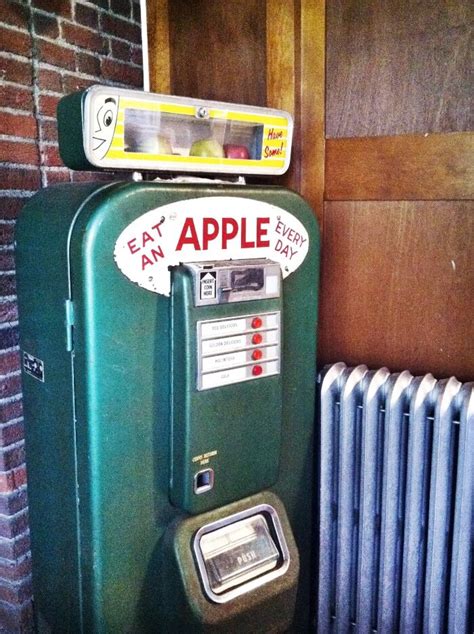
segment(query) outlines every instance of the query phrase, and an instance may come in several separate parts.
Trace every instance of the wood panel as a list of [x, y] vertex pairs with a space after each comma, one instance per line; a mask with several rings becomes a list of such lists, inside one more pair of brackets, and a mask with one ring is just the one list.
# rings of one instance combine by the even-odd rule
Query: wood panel
[[[300, 119], [296, 101], [298, 80], [296, 66], [299, 53], [296, 38], [298, 4], [290, 0], [266, 0], [266, 18], [267, 22], [266, 35], [266, 91], [267, 95], [266, 104], [269, 107], [285, 110], [291, 113], [294, 118], [293, 149], [299, 145], [299, 139]], [[296, 189], [300, 187], [300, 161], [296, 160], [294, 151], [288, 172], [283, 176], [271, 180], [275, 183]]]
[[168, 9], [168, 0], [147, 0], [147, 25], [149, 54], [150, 76], [150, 91], [169, 95], [170, 92], [170, 53], [169, 32]]
[[325, 0], [267, 0], [267, 105], [287, 110], [293, 114], [295, 123], [292, 158], [289, 174], [274, 180], [300, 192], [313, 207], [321, 225], [323, 213], [324, 169], [324, 148], [325, 144], [324, 129], [325, 23]]
[[301, 163], [301, 185], [299, 191], [314, 208], [322, 230], [323, 227], [323, 201], [325, 170], [325, 134], [324, 130], [325, 94], [325, 14], [326, 1], [322, 0], [301, 0], [300, 37], [301, 80], [298, 99], [301, 119], [300, 128], [300, 145], [297, 149]]
[[413, 133], [466, 131], [473, 129], [472, 92], [472, 42], [473, 4], [471, 0], [464, 0], [408, 2], [404, 0], [385, 0], [381, 3], [370, 0], [333, 0], [328, 2], [327, 23], [328, 42], [327, 53], [327, 106], [326, 129], [327, 137], [377, 136]]
[[410, 369], [414, 373], [432, 372], [439, 378], [454, 374], [461, 380], [474, 380], [474, 204], [466, 202], [326, 202], [321, 297], [319, 363], [323, 364], [342, 360], [350, 364], [365, 363], [374, 368], [386, 365], [392, 370]]
[[394, 137], [374, 137], [339, 139], [328, 140], [326, 145], [327, 151], [326, 162], [326, 200], [395, 200], [468, 199], [474, 198], [474, 133], [460, 133], [429, 135], [405, 135]]
[[266, 102], [266, 58], [265, 3], [260, 0], [211, 0], [173, 0], [169, 5], [169, 14], [171, 53], [171, 87], [173, 94], [205, 99], [210, 99], [264, 106]]

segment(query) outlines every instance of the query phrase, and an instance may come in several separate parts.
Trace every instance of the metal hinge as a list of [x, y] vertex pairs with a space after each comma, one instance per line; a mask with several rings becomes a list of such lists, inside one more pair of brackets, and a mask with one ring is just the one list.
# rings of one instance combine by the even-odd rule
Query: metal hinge
[[73, 337], [74, 321], [74, 305], [72, 300], [68, 299], [65, 302], [65, 313], [66, 335], [66, 348], [68, 352], [72, 352], [74, 343]]

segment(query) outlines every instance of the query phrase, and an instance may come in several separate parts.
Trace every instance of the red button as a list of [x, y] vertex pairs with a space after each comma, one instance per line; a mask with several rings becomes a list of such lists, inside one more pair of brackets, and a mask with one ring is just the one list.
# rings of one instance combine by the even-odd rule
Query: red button
[[253, 365], [252, 372], [253, 376], [259, 376], [262, 374], [263, 370], [262, 366], [260, 365], [255, 365], [254, 367]]
[[255, 333], [252, 337], [252, 343], [257, 345], [263, 342], [263, 338], [262, 334], [258, 333]]
[[262, 358], [263, 354], [262, 350], [258, 349], [257, 349], [252, 352], [252, 359], [256, 361], [260, 360]]
[[251, 323], [252, 328], [258, 329], [256, 328], [261, 328], [263, 323], [262, 319], [259, 317], [254, 317]]

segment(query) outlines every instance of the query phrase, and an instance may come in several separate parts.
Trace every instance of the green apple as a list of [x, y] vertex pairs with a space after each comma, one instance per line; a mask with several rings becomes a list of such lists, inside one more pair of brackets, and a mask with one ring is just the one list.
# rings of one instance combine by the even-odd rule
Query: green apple
[[190, 156], [224, 158], [224, 151], [222, 145], [217, 142], [214, 138], [208, 138], [199, 140], [193, 143], [190, 150]]

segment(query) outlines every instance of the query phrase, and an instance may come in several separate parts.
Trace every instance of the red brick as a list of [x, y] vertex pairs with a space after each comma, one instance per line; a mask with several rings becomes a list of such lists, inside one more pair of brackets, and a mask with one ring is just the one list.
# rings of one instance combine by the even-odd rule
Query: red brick
[[137, 25], [109, 14], [103, 14], [101, 17], [101, 24], [103, 31], [110, 34], [133, 43], [137, 44], [141, 43], [141, 31], [140, 26]]
[[37, 148], [35, 143], [18, 142], [9, 140], [0, 140], [0, 161], [24, 164], [35, 165], [39, 165], [39, 158]]
[[112, 38], [110, 42], [111, 46], [111, 53], [113, 58], [129, 62], [131, 58], [131, 52], [132, 48], [130, 44], [126, 42]]
[[19, 512], [27, 507], [27, 493], [26, 486], [23, 487], [12, 492], [0, 494], [0, 515], [5, 515], [10, 516]]
[[19, 583], [2, 582], [0, 579], [0, 600], [7, 602], [7, 603], [21, 605], [27, 600], [31, 598], [32, 590], [31, 583], [31, 579], [29, 578]]
[[113, 13], [119, 14], [130, 19], [131, 15], [131, 0], [110, 0], [111, 9]]
[[62, 17], [71, 18], [71, 8], [72, 2], [67, 1], [63, 0], [32, 0], [32, 6], [37, 9], [39, 9]]
[[[14, 238], [14, 227], [13, 223], [0, 223], [0, 245], [12, 245]], [[0, 169], [0, 175], [1, 173], [1, 167]], [[1, 345], [0, 348], [1, 350]]]
[[44, 36], [51, 39], [55, 39], [59, 37], [59, 28], [58, 21], [57, 17], [38, 13], [34, 11], [33, 20], [34, 30], [36, 35]]
[[75, 21], [78, 23], [96, 30], [98, 30], [98, 13], [96, 9], [76, 2], [75, 9]]
[[141, 68], [133, 67], [123, 63], [120, 63], [109, 58], [107, 58], [102, 60], [102, 70], [103, 74], [106, 79], [138, 87], [142, 85], [143, 77]]
[[41, 91], [47, 91], [61, 93], [63, 92], [63, 82], [62, 75], [58, 72], [51, 70], [40, 68], [38, 72], [38, 84]]
[[29, 89], [17, 86], [3, 85], [0, 91], [0, 107], [12, 108], [21, 110], [30, 111], [33, 109], [33, 98], [31, 89]]
[[[0, 493], [7, 493], [12, 492], [20, 488], [25, 486], [27, 482], [26, 471], [26, 465], [22, 465], [17, 468], [7, 472], [0, 472]], [[0, 578], [2, 577], [1, 570], [0, 571]]]
[[21, 190], [38, 190], [40, 186], [40, 174], [38, 169], [11, 168], [12, 167], [0, 167], [0, 181], [4, 189]]
[[[0, 251], [0, 271], [13, 271], [15, 268], [15, 261], [13, 253], [14, 252]], [[0, 304], [0, 320], [1, 322], [2, 309]], [[13, 320], [8, 320], [11, 321]]]
[[[9, 421], [16, 419], [22, 415], [23, 410], [22, 401], [20, 400], [14, 400], [9, 402], [3, 403], [0, 404], [0, 423], [5, 424]], [[4, 346], [5, 348], [8, 346]]]
[[97, 33], [87, 28], [77, 25], [66, 23], [62, 23], [62, 37], [68, 42], [85, 49], [90, 52], [103, 53], [107, 53], [107, 40]]
[[[9, 376], [0, 379], [0, 397], [1, 399], [10, 397], [20, 393], [21, 391], [21, 376], [18, 374]], [[9, 276], [3, 275], [0, 276], [0, 280]]]
[[38, 110], [41, 115], [56, 118], [56, 113], [57, 105], [60, 99], [60, 96], [44, 95], [40, 95], [39, 99]]
[[17, 218], [20, 211], [23, 207], [27, 200], [28, 199], [16, 197], [0, 197], [0, 218], [5, 219], [13, 219]]
[[64, 91], [67, 95], [72, 92], [83, 90], [87, 88], [98, 82], [91, 79], [85, 79], [81, 77], [77, 77], [76, 75], [64, 75]]
[[[5, 296], [14, 295], [16, 292], [16, 283], [14, 274], [4, 274], [0, 276], [0, 295]], [[5, 388], [0, 381], [0, 398], [11, 395], [5, 392]]]
[[55, 119], [55, 121], [45, 120], [41, 120], [40, 123], [41, 139], [45, 142], [57, 142], [57, 123]]
[[28, 515], [26, 510], [24, 510], [12, 517], [4, 517], [0, 516], [0, 536], [8, 538], [14, 538], [24, 533], [28, 528]]
[[28, 29], [28, 24], [29, 8], [16, 2], [12, 2], [7, 0], [0, 0], [0, 11], [1, 21], [26, 30]]
[[33, 115], [20, 115], [4, 112], [0, 112], [0, 134], [10, 135], [28, 138], [35, 138], [37, 133], [37, 126], [36, 121]]
[[32, 70], [30, 62], [6, 57], [0, 57], [0, 75], [3, 81], [8, 81], [29, 86], [32, 84]]
[[0, 40], [2, 43], [2, 51], [4, 51], [27, 57], [31, 55], [31, 39], [28, 33], [25, 33], [0, 26]]
[[30, 544], [29, 532], [24, 532], [24, 533], [15, 538], [9, 539], [0, 537], [0, 557], [4, 559], [13, 561], [23, 556], [29, 552]]
[[31, 572], [31, 557], [29, 556], [23, 557], [17, 561], [10, 561], [0, 562], [0, 578], [12, 581], [18, 581], [28, 576]]
[[[18, 312], [16, 303], [10, 301], [8, 302], [2, 302], [0, 305], [0, 323], [4, 324], [5, 323], [10, 323], [18, 320]], [[0, 362], [0, 368], [1, 366], [1, 360]]]
[[58, 147], [54, 145], [43, 146], [42, 153], [42, 164], [49, 167], [63, 167], [63, 163], [60, 157]]
[[19, 606], [14, 606], [4, 603], [0, 607], [0, 621], [5, 629], [2, 631], [14, 633], [21, 632], [29, 632], [33, 631], [32, 625], [33, 621], [33, 609], [32, 602], [29, 600]]
[[79, 72], [90, 75], [96, 76], [100, 76], [100, 59], [96, 56], [91, 55], [84, 53], [76, 53], [76, 68]]
[[[0, 471], [7, 471], [21, 465], [25, 462], [25, 452], [23, 443], [19, 443], [7, 447], [0, 450]], [[3, 534], [0, 527], [0, 535]]]
[[0, 353], [0, 374], [5, 374], [21, 370], [20, 369], [20, 356], [19, 351], [11, 351], [7, 352]]
[[24, 438], [24, 425], [22, 419], [21, 421], [17, 421], [0, 425], [0, 440], [1, 446], [6, 447], [20, 441]]
[[139, 45], [138, 47], [133, 47], [131, 59], [131, 62], [141, 67], [143, 63], [142, 53], [142, 49]]
[[59, 169], [47, 169], [45, 173], [46, 179], [46, 185], [51, 185], [57, 183], [66, 182], [70, 182], [70, 172], [67, 168]]
[[100, 181], [109, 182], [118, 178], [114, 174], [106, 172], [96, 172], [72, 171], [71, 174], [73, 182], [85, 182]]
[[74, 69], [75, 58], [73, 50], [57, 44], [38, 39], [37, 41], [38, 53], [38, 60], [52, 65], [58, 66], [63, 68]]

